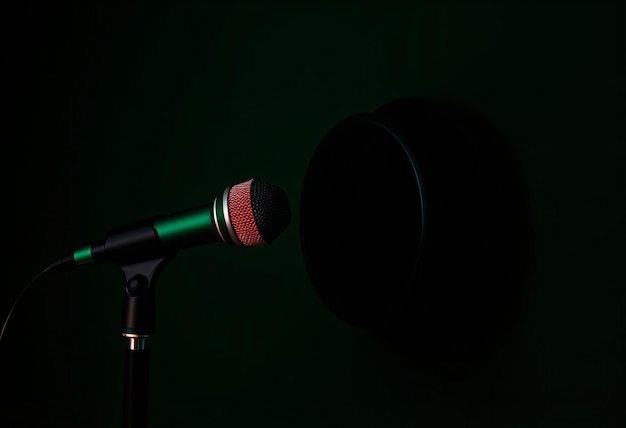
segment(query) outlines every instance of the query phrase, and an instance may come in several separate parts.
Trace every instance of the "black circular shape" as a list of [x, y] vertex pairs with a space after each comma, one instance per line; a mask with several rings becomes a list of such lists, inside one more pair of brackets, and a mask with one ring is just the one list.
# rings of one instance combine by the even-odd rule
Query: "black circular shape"
[[372, 112], [355, 114], [336, 124], [322, 139], [310, 159], [303, 182], [300, 206], [300, 238], [306, 269], [318, 296], [335, 316], [351, 325], [369, 329], [411, 348], [437, 350], [435, 358], [442, 360], [442, 354], [459, 354], [459, 349], [483, 349], [485, 343], [495, 341], [495, 330], [504, 329], [504, 320], [516, 302], [526, 263], [527, 241], [525, 203], [516, 165], [501, 136], [488, 122], [466, 106], [418, 97], [408, 97], [392, 101]]
[[397, 127], [374, 114], [359, 114], [342, 121], [325, 136], [310, 162], [304, 186], [301, 214], [301, 230], [308, 267], [320, 296], [336, 315], [352, 324], [366, 325], [374, 317], [381, 316], [393, 309], [393, 300], [405, 293], [414, 276], [423, 235], [421, 181], [418, 168], [406, 144], [406, 138]]
[[147, 277], [143, 275], [134, 275], [127, 283], [126, 289], [129, 296], [134, 297], [138, 297], [144, 295], [147, 291], [149, 287], [149, 281]]

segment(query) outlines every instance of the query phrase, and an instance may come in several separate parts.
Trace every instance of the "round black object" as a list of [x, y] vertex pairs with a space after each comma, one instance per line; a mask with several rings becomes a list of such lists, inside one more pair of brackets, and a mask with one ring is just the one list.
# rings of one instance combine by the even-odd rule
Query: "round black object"
[[461, 105], [418, 97], [408, 97], [390, 102], [372, 112], [355, 114], [338, 123], [323, 137], [310, 160], [303, 183], [300, 210], [300, 236], [305, 265], [317, 294], [334, 315], [348, 324], [373, 330], [387, 337], [396, 339], [413, 348], [446, 349], [450, 354], [493, 335], [504, 326], [502, 314], [511, 314], [512, 302], [517, 300], [526, 255], [525, 206], [516, 166], [500, 135], [472, 110]]
[[314, 285], [324, 301], [337, 316], [352, 324], [367, 325], [379, 318], [386, 318], [390, 308], [397, 299], [407, 292], [416, 272], [424, 230], [422, 179], [403, 131], [383, 117], [371, 114], [358, 114], [336, 125], [323, 139], [310, 163], [302, 195], [301, 224], [301, 235], [307, 266]]

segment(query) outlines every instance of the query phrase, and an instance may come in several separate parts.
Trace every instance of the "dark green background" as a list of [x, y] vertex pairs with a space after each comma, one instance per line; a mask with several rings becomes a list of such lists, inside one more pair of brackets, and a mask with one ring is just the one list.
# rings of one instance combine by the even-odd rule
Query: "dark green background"
[[[271, 246], [243, 249], [216, 244], [182, 251], [166, 269], [158, 286], [158, 334], [149, 340], [152, 356], [150, 426], [395, 427], [621, 427], [626, 425], [626, 297], [624, 251], [625, 114], [624, 7], [615, 2], [267, 2], [165, 3], [118, 7], [27, 3], [0, 11], [3, 61], [1, 103], [3, 248], [12, 252], [3, 259], [0, 306], [4, 315], [23, 284], [59, 254], [102, 237], [109, 228], [158, 213], [165, 214], [207, 202], [229, 185], [257, 176], [286, 189], [295, 215], [290, 228]], [[298, 239], [299, 191], [310, 155], [325, 132], [342, 118], [409, 94], [464, 101], [483, 111], [506, 132], [512, 149], [521, 162], [532, 215], [532, 262], [527, 303], [510, 341], [483, 374], [450, 383], [425, 369], [409, 369], [369, 334], [338, 322], [318, 300], [305, 272]], [[124, 341], [119, 329], [123, 276], [114, 266], [102, 265], [48, 275], [18, 308], [1, 349], [1, 427], [121, 427]]]

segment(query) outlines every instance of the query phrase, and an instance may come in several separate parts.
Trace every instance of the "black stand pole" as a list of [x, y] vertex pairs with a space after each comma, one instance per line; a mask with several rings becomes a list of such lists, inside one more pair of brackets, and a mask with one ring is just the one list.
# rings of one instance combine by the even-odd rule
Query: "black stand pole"
[[171, 259], [173, 255], [121, 266], [126, 280], [122, 316], [122, 335], [128, 339], [128, 346], [125, 357], [125, 368], [123, 422], [123, 428], [147, 428], [148, 424], [149, 359], [150, 355], [145, 343], [146, 338], [154, 334], [156, 329], [156, 282], [163, 268]]
[[134, 349], [130, 348], [126, 350], [125, 363], [124, 407], [124, 427], [143, 428], [147, 428], [148, 404], [149, 359], [149, 349]]

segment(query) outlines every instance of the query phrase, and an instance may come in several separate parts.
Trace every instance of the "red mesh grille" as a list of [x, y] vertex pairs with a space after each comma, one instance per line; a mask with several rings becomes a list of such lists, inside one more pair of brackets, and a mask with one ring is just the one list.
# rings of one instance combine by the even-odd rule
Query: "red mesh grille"
[[248, 247], [265, 244], [267, 244], [259, 232], [253, 213], [251, 198], [251, 184], [253, 180], [251, 180], [232, 186], [229, 192], [228, 199], [228, 209], [231, 221], [236, 234], [242, 245]]

